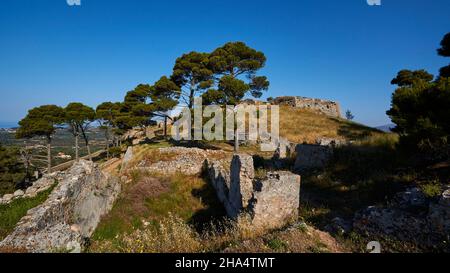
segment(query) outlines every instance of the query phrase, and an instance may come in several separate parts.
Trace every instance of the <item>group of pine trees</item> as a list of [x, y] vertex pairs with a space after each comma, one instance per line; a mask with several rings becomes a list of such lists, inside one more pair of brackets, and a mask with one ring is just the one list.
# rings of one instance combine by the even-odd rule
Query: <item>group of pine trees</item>
[[[424, 70], [410, 71], [412, 70], [401, 70], [391, 83], [398, 86], [392, 97], [392, 107], [387, 113], [396, 125], [394, 131], [400, 135], [400, 144], [410, 151], [418, 151], [430, 154], [432, 159], [436, 159], [450, 156], [450, 144], [449, 146], [450, 135], [450, 65], [440, 69], [440, 75], [436, 77]], [[450, 57], [450, 32], [444, 37], [438, 50], [439, 55], [445, 57]]]
[[195, 96], [201, 96], [206, 104], [236, 105], [248, 94], [258, 98], [269, 86], [269, 82], [266, 77], [256, 75], [258, 71], [265, 66], [266, 58], [264, 53], [251, 48], [241, 42], [230, 42], [209, 53], [191, 52], [183, 55], [177, 59], [170, 77], [164, 76], [152, 85], [146, 84], [140, 84], [133, 90], [127, 93], [123, 102], [105, 102], [99, 105], [95, 109], [81, 103], [70, 103], [65, 107], [53, 105], [43, 105], [30, 110], [25, 118], [20, 121], [16, 136], [18, 138], [46, 137], [47, 143], [47, 153], [48, 169], [51, 170], [51, 147], [52, 139], [58, 127], [63, 126], [68, 127], [73, 136], [75, 144], [75, 158], [79, 159], [79, 140], [83, 141], [90, 156], [88, 129], [96, 120], [105, 132], [106, 141], [109, 149], [111, 142], [132, 127], [147, 127], [153, 118], [158, 117], [167, 118], [167, 112], [181, 103], [192, 109]]

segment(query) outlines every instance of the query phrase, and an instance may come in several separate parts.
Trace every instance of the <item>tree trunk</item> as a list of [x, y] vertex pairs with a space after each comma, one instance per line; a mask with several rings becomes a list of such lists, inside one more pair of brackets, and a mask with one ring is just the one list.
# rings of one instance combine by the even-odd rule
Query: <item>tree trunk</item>
[[76, 161], [79, 161], [79, 137], [78, 133], [75, 137], [75, 157]]
[[167, 116], [165, 116], [164, 119], [164, 137], [167, 138]]
[[47, 169], [48, 169], [47, 172], [49, 175], [51, 172], [52, 165], [51, 162], [51, 140], [52, 139], [48, 138], [47, 149], [47, 162], [48, 160]]
[[89, 160], [92, 161], [93, 161], [92, 158], [90, 147], [88, 142], [86, 142], [86, 146]]
[[106, 149], [107, 159], [109, 159], [109, 130], [107, 126], [106, 131]]

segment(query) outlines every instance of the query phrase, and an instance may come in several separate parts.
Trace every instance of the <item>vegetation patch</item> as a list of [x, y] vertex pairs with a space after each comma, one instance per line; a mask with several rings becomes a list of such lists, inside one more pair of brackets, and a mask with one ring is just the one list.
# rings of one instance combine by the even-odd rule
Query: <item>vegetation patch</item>
[[26, 198], [13, 200], [10, 204], [4, 205], [0, 205], [0, 240], [4, 239], [8, 234], [12, 232], [16, 225], [20, 220], [20, 219], [26, 215], [29, 210], [43, 203], [47, 199], [49, 195], [52, 191], [54, 187], [40, 193], [34, 198]]

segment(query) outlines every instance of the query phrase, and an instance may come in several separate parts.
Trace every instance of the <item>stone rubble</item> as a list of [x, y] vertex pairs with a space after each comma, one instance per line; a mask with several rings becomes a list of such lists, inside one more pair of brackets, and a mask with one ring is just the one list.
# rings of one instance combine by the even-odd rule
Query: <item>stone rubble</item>
[[34, 182], [32, 186], [28, 187], [25, 191], [18, 190], [12, 194], [7, 194], [0, 198], [0, 205], [10, 204], [14, 200], [24, 198], [34, 198], [40, 193], [49, 189], [56, 183], [61, 180], [61, 179], [64, 174], [63, 172], [58, 172], [50, 174], [44, 176], [40, 179]]
[[381, 207], [369, 207], [357, 213], [354, 218], [353, 227], [357, 231], [369, 234], [384, 235], [392, 235], [400, 240], [407, 241], [430, 247], [443, 242], [448, 242], [450, 238], [450, 188], [443, 192], [438, 202], [431, 200], [427, 200], [425, 196], [419, 188], [412, 188], [404, 192], [397, 194], [393, 201], [386, 206]]

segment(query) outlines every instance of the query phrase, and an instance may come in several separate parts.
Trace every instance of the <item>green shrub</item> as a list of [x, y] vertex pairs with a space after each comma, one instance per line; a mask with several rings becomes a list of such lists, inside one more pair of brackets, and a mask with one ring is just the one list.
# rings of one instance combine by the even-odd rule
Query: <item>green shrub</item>
[[286, 249], [287, 246], [285, 242], [280, 239], [276, 238], [272, 239], [267, 242], [268, 247], [272, 249], [273, 250], [277, 251], [281, 251], [285, 249]]
[[431, 183], [425, 184], [421, 186], [421, 188], [423, 192], [427, 197], [432, 198], [436, 197], [440, 195], [442, 190], [440, 184], [437, 182], [433, 182]]

